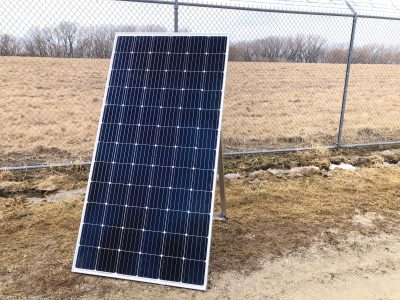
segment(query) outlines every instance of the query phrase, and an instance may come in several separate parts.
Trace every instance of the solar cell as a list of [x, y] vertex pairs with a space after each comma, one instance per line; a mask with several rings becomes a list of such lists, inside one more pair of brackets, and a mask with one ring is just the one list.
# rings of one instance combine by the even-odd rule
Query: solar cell
[[210, 247], [211, 229], [222, 111], [224, 81], [226, 72], [228, 37], [223, 35], [162, 34], [148, 35], [136, 34], [117, 34], [112, 57], [91, 171], [73, 265], [73, 271], [82, 273], [129, 279], [206, 290]]

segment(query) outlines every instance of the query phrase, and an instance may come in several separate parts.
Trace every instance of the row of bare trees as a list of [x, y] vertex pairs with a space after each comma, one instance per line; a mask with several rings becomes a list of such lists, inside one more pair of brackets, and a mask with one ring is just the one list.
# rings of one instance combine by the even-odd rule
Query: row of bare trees
[[[344, 45], [333, 46], [328, 44], [327, 40], [322, 37], [313, 35], [299, 35], [294, 37], [271, 36], [266, 38], [235, 43], [231, 46], [230, 53], [230, 59], [234, 61], [239, 61], [258, 62], [262, 61], [267, 62], [287, 62], [310, 63], [346, 63], [348, 56], [348, 47]], [[400, 47], [386, 47], [382, 45], [365, 45], [354, 48], [352, 62], [362, 64], [400, 64]]]
[[230, 52], [231, 60], [242, 61], [264, 61], [277, 62], [281, 61], [302, 62], [312, 63], [320, 61], [323, 50], [326, 46], [326, 41], [318, 36], [307, 36], [285, 37], [270, 36], [266, 38], [236, 43], [231, 46]]
[[[51, 28], [32, 28], [25, 37], [19, 38], [6, 34], [0, 35], [0, 56], [13, 56], [17, 55], [28, 56], [57, 57], [98, 58], [105, 58], [110, 56], [115, 32], [142, 31], [149, 32], [166, 31], [165, 27], [157, 25], [138, 26], [114, 26], [110, 25], [86, 27], [82, 27], [70, 22], [61, 22], [58, 26]], [[322, 36], [308, 35], [300, 35], [296, 36], [271, 36], [261, 39], [232, 43], [230, 50], [230, 59], [234, 61], [261, 62], [259, 61], [272, 62], [324, 63], [346, 63], [348, 55], [348, 49], [346, 45], [331, 46]], [[379, 45], [367, 45], [354, 48], [353, 63], [370, 64], [400, 64], [400, 47], [386, 47]]]
[[140, 31], [145, 32], [166, 31], [165, 27], [157, 25], [151, 25], [138, 27], [136, 26], [104, 26], [80, 27], [75, 23], [67, 22], [63, 22], [53, 28], [32, 28], [24, 38], [17, 38], [8, 34], [4, 34], [0, 35], [0, 55], [5, 56], [13, 56], [17, 55], [26, 56], [57, 57], [94, 58], [105, 58], [111, 55], [112, 48], [115, 32], [131, 32]]

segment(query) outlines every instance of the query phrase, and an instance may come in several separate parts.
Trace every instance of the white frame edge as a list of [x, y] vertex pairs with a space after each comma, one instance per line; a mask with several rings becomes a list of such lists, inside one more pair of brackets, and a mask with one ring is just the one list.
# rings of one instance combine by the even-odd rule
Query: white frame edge
[[215, 157], [215, 163], [214, 178], [212, 194], [211, 210], [210, 214], [209, 237], [208, 241], [206, 262], [205, 271], [205, 279], [204, 283], [205, 287], [205, 291], [207, 289], [208, 277], [209, 266], [211, 247], [212, 232], [213, 218], [214, 208], [215, 202], [216, 186], [218, 170], [219, 148], [221, 147], [221, 139], [222, 125], [223, 111], [225, 91], [226, 77], [227, 73], [229, 50], [229, 34], [219, 35], [217, 36], [224, 36], [227, 38], [226, 49], [226, 53], [224, 69], [224, 75], [222, 85], [221, 102], [219, 120], [218, 130], [217, 143]]

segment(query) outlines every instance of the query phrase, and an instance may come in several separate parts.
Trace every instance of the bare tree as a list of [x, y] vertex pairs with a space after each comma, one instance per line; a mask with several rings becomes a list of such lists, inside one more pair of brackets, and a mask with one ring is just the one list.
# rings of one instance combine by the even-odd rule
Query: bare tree
[[165, 32], [168, 30], [164, 27], [165, 26], [159, 25], [149, 24], [151, 25], [147, 25], [139, 27], [139, 31], [146, 32]]
[[56, 27], [55, 32], [58, 38], [59, 38], [62, 43], [64, 53], [63, 54], [64, 57], [74, 57], [74, 51], [76, 44], [78, 31], [78, 27], [75, 23], [67, 22], [62, 22]]
[[286, 40], [286, 48], [285, 46], [286, 52], [285, 57], [286, 57], [288, 61], [295, 62], [304, 62], [305, 43], [303, 38], [302, 36], [299, 36], [295, 37], [291, 37]]
[[44, 28], [42, 31], [42, 37], [46, 43], [48, 56], [58, 57], [62, 57], [63, 55], [63, 48], [62, 41], [59, 37], [55, 29], [49, 28]]
[[325, 39], [319, 36], [318, 36], [311, 35], [304, 38], [305, 42], [304, 49], [304, 62], [309, 63], [315, 63], [320, 62], [323, 57], [325, 50], [325, 46], [327, 42]]
[[[230, 59], [236, 61], [257, 61], [280, 62], [285, 61], [301, 63], [346, 63], [348, 56], [348, 48], [344, 45], [329, 46], [326, 39], [320, 36], [310, 35], [307, 36], [300, 35], [296, 36], [282, 37], [274, 36], [250, 41], [238, 42], [231, 45], [230, 50]], [[353, 63], [370, 64], [396, 64], [400, 63], [400, 47], [396, 47], [386, 48], [380, 45], [367, 45], [354, 49]]]
[[19, 43], [16, 38], [8, 34], [3, 34], [1, 35], [0, 36], [0, 56], [10, 56], [19, 54], [21, 49]]
[[284, 59], [285, 51], [285, 40], [281, 37], [272, 36], [264, 39], [255, 40], [252, 44], [255, 54], [257, 61], [269, 61], [273, 62], [280, 61]]
[[249, 62], [255, 60], [254, 53], [254, 48], [250, 42], [241, 42], [234, 44], [231, 46], [230, 55], [231, 60], [238, 61], [245, 61]]
[[32, 28], [28, 33], [28, 34], [24, 41], [24, 45], [26, 53], [26, 55], [31, 56], [48, 56], [48, 51], [46, 42], [44, 38], [44, 36], [41, 29], [39, 28]]
[[336, 47], [329, 48], [325, 50], [323, 57], [320, 62], [327, 63], [343, 64], [347, 62], [348, 50], [345, 46], [334, 46]]
[[[116, 32], [133, 32], [137, 31], [150, 32], [164, 32], [168, 30], [163, 26], [154, 24], [142, 26], [116, 26], [108, 25], [85, 27], [80, 27], [75, 23], [63, 22], [54, 28], [32, 28], [24, 38], [17, 38], [7, 34], [0, 35], [0, 55], [16, 55], [39, 56], [67, 57], [102, 58], [110, 57], [112, 49], [114, 38]], [[329, 45], [325, 38], [315, 35], [298, 35], [296, 36], [271, 36], [260, 39], [242, 41], [231, 44], [229, 60], [234, 61], [257, 62], [255, 61], [272, 62], [322, 63], [347, 63], [348, 49], [346, 45]], [[385, 47], [381, 45], [372, 44], [354, 48], [353, 63], [366, 64], [400, 64], [400, 46]]]

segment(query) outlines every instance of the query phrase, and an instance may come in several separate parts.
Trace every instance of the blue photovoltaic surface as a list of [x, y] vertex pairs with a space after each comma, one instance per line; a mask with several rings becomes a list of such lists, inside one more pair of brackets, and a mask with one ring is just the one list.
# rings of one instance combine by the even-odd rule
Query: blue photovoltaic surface
[[221, 107], [227, 45], [227, 36], [141, 36], [125, 36], [119, 35], [116, 42], [96, 148], [73, 269], [78, 272], [106, 272], [113, 276], [126, 275], [162, 283], [168, 281], [183, 285], [205, 286], [212, 214], [212, 203], [217, 147], [220, 129]]

